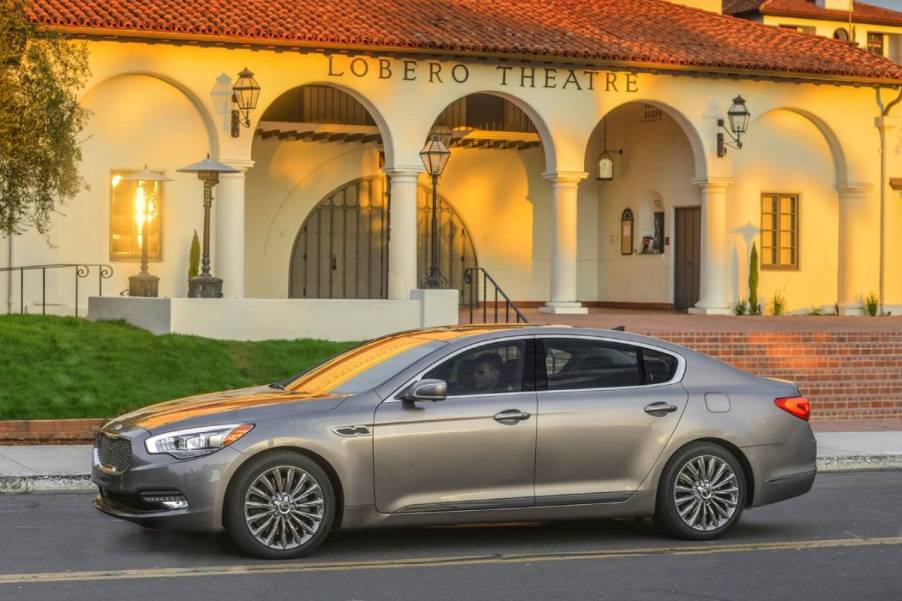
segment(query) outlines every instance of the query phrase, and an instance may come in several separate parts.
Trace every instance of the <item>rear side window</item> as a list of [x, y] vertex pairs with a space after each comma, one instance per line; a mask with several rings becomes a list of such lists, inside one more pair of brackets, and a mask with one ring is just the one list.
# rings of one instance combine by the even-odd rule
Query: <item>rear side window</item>
[[543, 339], [545, 376], [548, 390], [568, 390], [638, 386], [668, 382], [674, 377], [678, 364], [677, 358], [669, 354], [641, 347], [606, 341], [572, 338]]
[[545, 362], [548, 390], [564, 390], [629, 386], [636, 386], [643, 384], [637, 348], [611, 343], [582, 339], [544, 339]]
[[676, 372], [678, 364], [677, 358], [670, 354], [643, 348], [642, 353], [644, 364], [647, 383], [651, 384], [667, 382], [673, 378]]

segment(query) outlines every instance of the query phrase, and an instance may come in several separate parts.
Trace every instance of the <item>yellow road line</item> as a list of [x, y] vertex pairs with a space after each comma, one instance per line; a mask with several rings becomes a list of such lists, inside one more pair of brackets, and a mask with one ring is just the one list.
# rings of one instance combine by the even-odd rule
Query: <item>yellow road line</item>
[[199, 576], [259, 575], [263, 574], [392, 569], [410, 567], [433, 567], [528, 563], [575, 560], [595, 560], [662, 555], [678, 556], [741, 552], [902, 545], [901, 537], [835, 539], [729, 544], [698, 544], [674, 547], [657, 547], [614, 549], [550, 553], [422, 557], [391, 560], [333, 562], [313, 562], [273, 563], [172, 568], [132, 569], [97, 571], [0, 574], [0, 584], [17, 584], [155, 578], [175, 578]]

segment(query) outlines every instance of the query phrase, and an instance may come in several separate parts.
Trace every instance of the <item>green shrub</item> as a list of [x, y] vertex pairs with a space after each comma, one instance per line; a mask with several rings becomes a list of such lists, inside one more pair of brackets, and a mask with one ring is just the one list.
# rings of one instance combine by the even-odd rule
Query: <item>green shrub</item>
[[879, 311], [879, 298], [875, 293], [871, 292], [871, 293], [863, 297], [863, 310], [866, 315], [872, 316], [876, 316]]
[[754, 315], [761, 314], [761, 309], [758, 297], [758, 288], [759, 272], [758, 265], [759, 261], [757, 248], [755, 243], [753, 242], [750, 258], [748, 282], [749, 291], [748, 308], [748, 313]]
[[786, 307], [786, 301], [785, 294], [781, 291], [775, 292], [770, 301], [770, 311], [772, 315], [779, 316], [784, 314]]
[[195, 229], [190, 247], [189, 256], [189, 266], [188, 277], [191, 278], [199, 275], [200, 252], [200, 244], [196, 230]]
[[823, 313], [819, 307], [813, 306], [812, 306], [807, 313], [807, 315], [812, 316], [816, 316], [823, 315]]
[[732, 310], [734, 315], [744, 315], [748, 314], [748, 305], [745, 300], [741, 300], [733, 303]]

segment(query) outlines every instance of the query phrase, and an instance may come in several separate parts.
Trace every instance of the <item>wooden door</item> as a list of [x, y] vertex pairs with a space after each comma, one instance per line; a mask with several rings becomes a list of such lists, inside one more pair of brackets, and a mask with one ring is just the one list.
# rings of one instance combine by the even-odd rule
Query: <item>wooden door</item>
[[675, 225], [674, 229], [675, 243], [675, 279], [674, 304], [676, 309], [684, 310], [694, 306], [699, 301], [700, 275], [700, 246], [701, 224], [701, 207], [683, 207], [675, 209]]

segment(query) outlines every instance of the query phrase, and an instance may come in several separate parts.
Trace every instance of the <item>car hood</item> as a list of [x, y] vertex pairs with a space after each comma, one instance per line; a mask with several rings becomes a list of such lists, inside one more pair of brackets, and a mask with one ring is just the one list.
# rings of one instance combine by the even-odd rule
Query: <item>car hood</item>
[[288, 391], [265, 385], [205, 394], [159, 403], [141, 408], [118, 417], [104, 425], [104, 430], [128, 430], [137, 427], [150, 431], [174, 423], [201, 417], [234, 412], [259, 407], [295, 403], [323, 403], [325, 409], [331, 408], [349, 395], [313, 394], [297, 391]]

